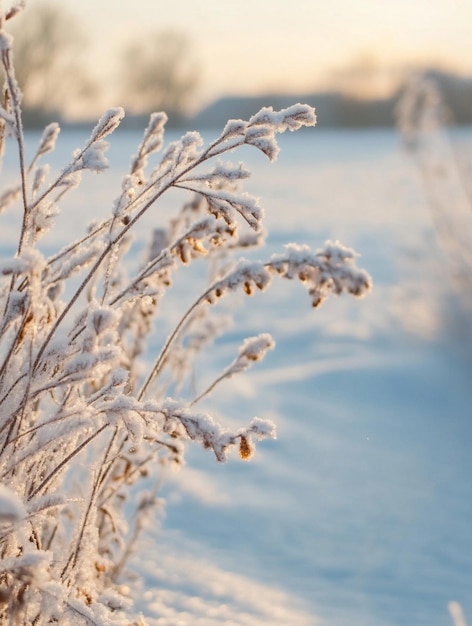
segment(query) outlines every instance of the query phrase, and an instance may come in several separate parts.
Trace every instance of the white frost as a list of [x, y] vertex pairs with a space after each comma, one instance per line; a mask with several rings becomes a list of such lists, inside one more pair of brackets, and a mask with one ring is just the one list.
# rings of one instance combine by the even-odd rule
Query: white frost
[[0, 484], [0, 522], [14, 522], [26, 517], [26, 511], [23, 504], [17, 495], [9, 488], [2, 484]]

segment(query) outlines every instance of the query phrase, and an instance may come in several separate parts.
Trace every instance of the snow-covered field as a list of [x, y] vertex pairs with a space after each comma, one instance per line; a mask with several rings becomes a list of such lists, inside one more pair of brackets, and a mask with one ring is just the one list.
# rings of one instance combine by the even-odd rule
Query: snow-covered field
[[[274, 165], [250, 151], [238, 156], [254, 172], [246, 188], [260, 197], [265, 210], [269, 253], [292, 241], [318, 247], [327, 239], [337, 239], [361, 253], [360, 263], [374, 278], [374, 292], [362, 301], [332, 298], [318, 310], [313, 310], [300, 284], [275, 284], [268, 293], [246, 300], [231, 300], [235, 323], [211, 349], [208, 362], [194, 368], [195, 390], [200, 390], [213, 379], [211, 374], [231, 361], [242, 337], [269, 331], [278, 344], [261, 365], [221, 386], [206, 404], [232, 424], [246, 422], [255, 415], [272, 419], [278, 424], [278, 440], [261, 444], [250, 464], [235, 458], [220, 466], [208, 452], [191, 447], [184, 470], [168, 476], [161, 495], [166, 499], [165, 514], [157, 518], [132, 566], [145, 576], [137, 604], [152, 625], [213, 625], [440, 626], [452, 624], [446, 605], [457, 600], [472, 622], [472, 496], [471, 341], [464, 326], [459, 329], [452, 313], [443, 311], [446, 297], [440, 252], [416, 172], [393, 131], [329, 131], [315, 129], [281, 137], [282, 152]], [[80, 232], [91, 217], [108, 210], [118, 193], [119, 180], [140, 137], [130, 132], [111, 139], [110, 159], [113, 170], [82, 185], [59, 223], [65, 240], [70, 229]], [[188, 283], [176, 284], [162, 314], [169, 321], [189, 298]], [[53, 164], [60, 165], [83, 137], [69, 131], [60, 140]], [[14, 246], [8, 223], [2, 235], [4, 249]], [[171, 207], [171, 197], [151, 219], [157, 222]], [[2, 176], [8, 176], [14, 157], [10, 153]], [[203, 264], [191, 270], [204, 283]], [[464, 131], [463, 138], [472, 148], [471, 135]], [[149, 222], [139, 232], [144, 241]]]

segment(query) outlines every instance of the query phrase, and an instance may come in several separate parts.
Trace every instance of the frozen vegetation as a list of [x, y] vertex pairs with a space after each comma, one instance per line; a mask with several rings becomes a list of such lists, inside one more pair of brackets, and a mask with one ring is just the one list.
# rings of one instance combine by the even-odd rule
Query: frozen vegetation
[[[168, 145], [164, 144], [165, 113], [153, 113], [110, 210], [84, 226], [82, 235], [66, 230], [73, 239], [59, 250], [43, 245], [59, 217], [61, 205], [83, 184], [100, 188], [100, 178], [89, 178], [107, 169], [107, 138], [117, 129], [125, 113], [120, 107], [105, 112], [85, 143], [56, 175], [49, 169], [44, 157], [53, 151], [60, 131], [58, 124], [47, 126], [31, 159], [27, 155], [22, 128], [21, 95], [15, 76], [10, 35], [1, 29], [0, 52], [6, 78], [0, 115], [2, 144], [17, 152], [17, 178], [2, 191], [0, 207], [6, 216], [15, 211], [20, 217], [12, 255], [1, 260], [0, 403], [0, 546], [0, 617], [3, 624], [144, 624], [144, 618], [133, 618], [133, 587], [123, 585], [128, 560], [136, 545], [140, 529], [161, 504], [156, 489], [139, 489], [143, 477], [159, 485], [166, 467], [183, 465], [188, 441], [198, 444], [223, 462], [234, 448], [245, 461], [253, 456], [256, 441], [276, 438], [275, 424], [269, 419], [258, 417], [229, 429], [201, 406], [209, 394], [227, 379], [248, 369], [275, 346], [272, 337], [265, 333], [243, 340], [236, 357], [198, 394], [188, 383], [194, 359], [224, 329], [218, 303], [233, 291], [250, 295], [267, 289], [276, 278], [300, 281], [307, 291], [309, 304], [317, 308], [328, 296], [348, 293], [360, 298], [371, 289], [370, 275], [356, 266], [356, 253], [337, 242], [327, 242], [316, 251], [294, 243], [263, 261], [245, 260], [241, 256], [264, 243], [264, 214], [256, 198], [238, 189], [251, 174], [243, 164], [220, 160], [237, 149], [248, 145], [274, 161], [278, 153], [277, 134], [315, 125], [315, 110], [300, 103], [278, 112], [266, 107], [246, 121], [230, 120], [217, 138], [206, 145], [198, 133], [192, 131]], [[174, 310], [173, 326], [160, 346], [151, 338], [160, 318], [161, 302], [175, 280], [173, 275], [204, 259], [210, 281], [184, 310]], [[148, 214], [158, 212], [162, 197], [175, 190], [181, 192], [183, 207], [154, 229], [141, 264], [135, 264], [132, 235], [137, 224]], [[2, 27], [24, 4], [18, 3], [9, 15], [1, 17]], [[189, 274], [189, 294], [194, 291], [194, 274]]]
[[[456, 143], [445, 127], [445, 107], [433, 82], [415, 79], [397, 109], [406, 152], [392, 132], [348, 133], [314, 131], [315, 110], [301, 103], [276, 112], [267, 106], [246, 121], [233, 120], [212, 137], [168, 133], [165, 113], [152, 114], [144, 135], [119, 129], [124, 113], [120, 107], [107, 111], [87, 138], [51, 123], [42, 135], [22, 132], [21, 93], [16, 81], [9, 34], [2, 29], [0, 49], [6, 80], [0, 115], [2, 157], [0, 288], [0, 624], [114, 624], [162, 626], [347, 626], [464, 626], [472, 611], [470, 405], [470, 185], [461, 145], [470, 153], [470, 137], [465, 130]], [[370, 292], [371, 277], [356, 265], [355, 251], [335, 241], [338, 237], [360, 250], [377, 288], [361, 303], [352, 298]], [[8, 27], [23, 2], [0, 20]], [[255, 194], [269, 206], [265, 214]], [[235, 151], [244, 163], [230, 161]]]

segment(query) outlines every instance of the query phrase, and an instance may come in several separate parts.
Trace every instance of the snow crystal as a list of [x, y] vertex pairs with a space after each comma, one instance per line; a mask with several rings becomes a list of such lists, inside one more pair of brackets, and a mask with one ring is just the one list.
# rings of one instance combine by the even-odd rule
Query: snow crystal
[[303, 126], [314, 126], [316, 122], [315, 110], [308, 105], [298, 103], [280, 111], [274, 111], [272, 107], [265, 107], [249, 119], [249, 125], [269, 125], [273, 126], [276, 132], [284, 132], [288, 130], [292, 131], [297, 130]]
[[0, 483], [0, 522], [12, 522], [17, 521], [26, 517], [26, 511], [23, 504], [15, 492], [4, 485]]
[[57, 138], [60, 132], [60, 126], [56, 123], [50, 123], [45, 129], [42, 136], [38, 150], [37, 155], [43, 155], [53, 150], [54, 150]]
[[108, 142], [101, 140], [93, 144], [85, 150], [79, 163], [81, 169], [89, 169], [92, 171], [99, 172], [108, 168], [109, 164], [107, 159], [105, 156], [105, 152], [109, 146]]
[[91, 143], [102, 139], [113, 132], [118, 126], [125, 115], [124, 109], [121, 106], [116, 108], [111, 108], [105, 112], [93, 130], [90, 140]]
[[228, 369], [228, 374], [230, 375], [241, 372], [247, 369], [253, 362], [260, 361], [263, 359], [267, 351], [275, 347], [275, 342], [269, 333], [264, 333], [254, 337], [250, 337], [245, 340], [240, 348], [239, 355]]

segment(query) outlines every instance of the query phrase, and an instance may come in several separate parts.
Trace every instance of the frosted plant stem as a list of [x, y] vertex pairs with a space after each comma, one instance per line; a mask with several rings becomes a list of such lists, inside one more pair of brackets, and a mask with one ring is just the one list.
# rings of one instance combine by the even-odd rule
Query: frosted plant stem
[[224, 380], [228, 376], [228, 372], [225, 371], [215, 381], [200, 394], [190, 402], [189, 406], [192, 406], [199, 402], [202, 398], [210, 394], [219, 383]]
[[[101, 304], [103, 305], [107, 296], [110, 286], [110, 281], [113, 270], [114, 264], [115, 266], [119, 250], [115, 249], [115, 254], [108, 255], [107, 263], [104, 274], [104, 278], [103, 293], [101, 299]], [[109, 226], [109, 238], [111, 241], [114, 226], [117, 222], [117, 218], [114, 216], [111, 220]]]
[[142, 400], [150, 384], [160, 371], [170, 348], [173, 342], [193, 311], [204, 301], [211, 292], [214, 286], [212, 286], [199, 298], [194, 303], [186, 312], [168, 338], [159, 355], [150, 373], [138, 395], [138, 400]]
[[[95, 143], [95, 139], [91, 138], [86, 144], [74, 157], [72, 163], [67, 166], [50, 186], [31, 204], [30, 210], [33, 210], [37, 207], [58, 187], [59, 187], [64, 180], [70, 173], [74, 171], [74, 165], [80, 161], [90, 147]], [[61, 197], [65, 191], [60, 193]]]
[[[133, 470], [128, 473], [126, 477], [120, 478], [119, 481], [114, 488], [110, 490], [110, 491], [104, 499], [99, 502], [98, 508], [103, 507], [107, 501], [111, 499], [123, 485], [126, 479], [130, 479], [139, 473], [154, 456], [154, 454], [148, 456], [136, 465]], [[123, 442], [123, 444], [128, 440], [127, 436]], [[110, 469], [112, 463], [113, 463], [113, 460], [110, 464]], [[114, 460], [116, 460], [117, 456]], [[106, 477], [105, 475], [103, 479]]]
[[68, 464], [71, 459], [75, 456], [83, 449], [94, 439], [110, 425], [107, 423], [102, 425], [98, 430], [87, 438], [68, 455], [45, 477], [41, 483], [32, 493], [27, 496], [27, 500], [32, 500], [54, 477], [61, 469]]
[[[23, 206], [23, 213], [21, 230], [17, 250], [17, 256], [21, 253], [26, 235], [27, 229], [27, 218], [28, 212], [26, 182], [26, 175], [24, 155], [24, 141], [21, 116], [21, 109], [17, 90], [13, 82], [13, 71], [10, 54], [10, 50], [2, 50], [2, 62], [8, 86], [8, 92], [11, 97], [16, 129], [16, 137], [18, 149], [21, 183], [21, 191]], [[13, 273], [10, 282], [10, 286], [5, 305], [4, 312], [8, 310], [11, 295], [16, 277]]]
[[35, 433], [45, 427], [49, 427], [50, 425], [59, 423], [71, 417], [77, 416], [81, 414], [78, 412], [74, 412], [74, 413], [62, 415], [56, 418], [48, 420], [48, 421], [37, 425], [33, 427], [18, 434], [7, 443], [12, 444], [24, 437]]
[[109, 459], [112, 448], [117, 436], [118, 432], [118, 427], [116, 426], [111, 437], [106, 451], [104, 455], [103, 460], [101, 464], [101, 470], [99, 478], [97, 482], [98, 487], [101, 487], [112, 468], [113, 464], [117, 457], [117, 454], [111, 459]]
[[74, 613], [78, 615], [85, 620], [85, 621], [93, 626], [100, 626], [104, 625], [102, 620], [98, 621], [96, 621], [92, 619], [87, 615], [76, 607], [72, 606], [69, 602], [65, 601], [65, 605]]
[[163, 261], [168, 254], [170, 254], [181, 245], [192, 232], [192, 228], [191, 228], [168, 248], [166, 249], [154, 259], [150, 261], [126, 287], [109, 302], [109, 305], [112, 306], [118, 302], [122, 298], [131, 290], [137, 287], [140, 281], [148, 277], [159, 263]]
[[[108, 244], [83, 281], [76, 292], [51, 328], [39, 350], [33, 366], [33, 371], [36, 371], [45, 350], [51, 340], [56, 333], [59, 326], [97, 271], [104, 260], [113, 250], [116, 245], [157, 200], [170, 188], [176, 185], [179, 179], [204, 162], [219, 153], [218, 151], [214, 152], [214, 148], [221, 143], [225, 139], [221, 137], [214, 142], [193, 162], [176, 175], [165, 185], [151, 197], [137, 213]], [[47, 191], [40, 199], [36, 201], [32, 208], [40, 202], [50, 190]], [[229, 147], [224, 147], [223, 152], [229, 150]], [[234, 149], [237, 145], [233, 145], [230, 149]], [[87, 149], [88, 145], [82, 153]], [[238, 145], [242, 143], [241, 140]]]
[[[193, 304], [186, 312], [170, 335], [158, 356], [156, 361], [138, 396], [138, 400], [141, 400], [144, 396], [149, 386], [155, 377], [157, 376], [161, 369], [167, 356], [169, 349], [187, 320], [189, 317], [198, 306], [206, 300], [213, 290], [215, 286], [219, 281], [217, 283], [213, 283]], [[271, 263], [267, 263], [263, 267], [269, 267]]]
[[78, 241], [75, 242], [58, 253], [52, 257], [48, 259], [48, 267], [62, 258], [67, 256], [73, 251], [92, 238], [98, 234], [108, 226], [109, 219], [98, 226], [91, 232]]
[[[34, 325], [33, 327], [32, 333], [28, 348], [28, 362], [29, 360], [26, 388], [25, 397], [28, 398], [30, 397], [31, 386], [33, 378], [31, 374], [32, 372], [33, 351], [34, 337]], [[21, 426], [24, 419], [27, 404], [25, 402], [22, 407], [17, 426], [17, 433], [21, 432]], [[8, 444], [9, 438], [13, 432], [10, 429], [6, 442], [7, 446]], [[16, 443], [15, 446], [16, 449]]]
[[[0, 382], [2, 382], [6, 371], [7, 366], [13, 353], [19, 342], [19, 340], [22, 336], [27, 323], [28, 318], [29, 314], [29, 308], [23, 316], [22, 321], [7, 353], [0, 369]], [[0, 332], [1, 337], [5, 329], [5, 323]]]
[[2, 59], [10, 94], [15, 121], [16, 131], [16, 137], [18, 148], [21, 183], [21, 190], [23, 205], [23, 215], [22, 224], [18, 248], [18, 254], [21, 253], [26, 235], [27, 229], [27, 223], [28, 209], [26, 183], [26, 173], [24, 153], [24, 140], [22, 126], [20, 104], [18, 100], [17, 90], [13, 82], [12, 75], [13, 70], [12, 68], [8, 50], [2, 52]]
[[149, 505], [156, 505], [156, 497], [162, 485], [162, 479], [160, 476], [155, 482], [151, 494], [146, 497], [146, 501], [140, 504], [134, 517], [134, 523], [132, 532], [125, 549], [118, 563], [114, 567], [111, 575], [111, 579], [116, 582], [117, 577], [123, 569], [130, 557], [141, 533], [144, 527], [144, 516]]
[[[15, 412], [6, 419], [4, 425], [0, 429], [0, 435], [8, 425], [8, 431], [4, 442], [0, 451], [0, 456], [2, 455], [5, 449], [9, 442], [15, 423], [17, 412]], [[19, 377], [0, 401], [0, 405], [8, 398], [10, 394], [18, 383], [24, 378], [25, 378], [26, 374], [24, 374]], [[21, 405], [17, 410], [21, 410]]]
[[96, 494], [98, 487], [99, 483], [97, 477], [93, 483], [93, 487], [81, 526], [79, 536], [77, 540], [76, 546], [69, 558], [61, 574], [61, 578], [64, 580], [65, 575], [70, 566], [74, 569], [76, 567], [79, 554], [81, 549], [82, 543], [83, 538], [91, 510], [96, 498]]
[[100, 465], [98, 476], [94, 481], [93, 488], [81, 527], [80, 533], [74, 550], [71, 554], [61, 574], [61, 578], [64, 579], [66, 573], [71, 565], [73, 569], [76, 566], [82, 543], [83, 537], [92, 506], [96, 501], [97, 493], [103, 481], [111, 469], [111, 462], [106, 469], [105, 469], [111, 449], [116, 438], [116, 436], [119, 428], [115, 427], [106, 450], [104, 457]]
[[95, 275], [105, 258], [112, 252], [114, 248], [125, 235], [161, 195], [172, 185], [174, 181], [162, 189], [152, 198], [147, 202], [128, 224], [124, 226], [120, 232], [108, 244], [94, 264], [87, 275], [82, 282], [79, 287], [53, 325], [40, 348], [36, 357], [33, 367], [33, 371], [37, 371], [42, 355], [57, 331], [62, 322], [82, 293], [87, 285]]
[[64, 309], [55, 321], [40, 348], [33, 364], [33, 372], [37, 370], [42, 356], [46, 348], [49, 344], [51, 340], [55, 335], [59, 327], [64, 319], [80, 296], [90, 281], [94, 276], [101, 264], [114, 245], [112, 241], [101, 254], [81, 284]]
[[[138, 400], [141, 400], [152, 382], [159, 373], [162, 368], [171, 346], [189, 317], [196, 308], [208, 298], [220, 281], [216, 281], [202, 294], [186, 312], [166, 341], [166, 342], [158, 356], [155, 363], [138, 396]], [[263, 264], [263, 268], [267, 270], [273, 269], [273, 262], [270, 261]], [[367, 282], [365, 286], [367, 289]], [[246, 292], [250, 294], [252, 292]]]

